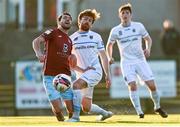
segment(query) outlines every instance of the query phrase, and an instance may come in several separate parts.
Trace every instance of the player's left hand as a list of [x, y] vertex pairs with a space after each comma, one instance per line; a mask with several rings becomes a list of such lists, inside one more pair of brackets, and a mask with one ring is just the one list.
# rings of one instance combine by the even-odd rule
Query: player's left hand
[[110, 88], [111, 84], [111, 80], [110, 80], [109, 76], [106, 76], [105, 78], [106, 84], [106, 88]]
[[148, 49], [144, 49], [144, 54], [146, 58], [150, 57], [150, 50]]
[[90, 66], [88, 66], [85, 70], [84, 68], [84, 72], [92, 69], [92, 70], [96, 70], [94, 67]]

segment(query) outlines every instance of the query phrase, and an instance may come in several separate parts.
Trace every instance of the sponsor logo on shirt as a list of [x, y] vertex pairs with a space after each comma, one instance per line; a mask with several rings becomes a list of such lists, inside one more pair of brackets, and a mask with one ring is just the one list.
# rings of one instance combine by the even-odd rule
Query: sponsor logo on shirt
[[75, 47], [75, 50], [80, 49], [86, 49], [95, 48], [95, 46], [91, 45], [87, 45], [89, 46], [79, 46]]
[[122, 31], [119, 31], [119, 35], [121, 36], [122, 35]]

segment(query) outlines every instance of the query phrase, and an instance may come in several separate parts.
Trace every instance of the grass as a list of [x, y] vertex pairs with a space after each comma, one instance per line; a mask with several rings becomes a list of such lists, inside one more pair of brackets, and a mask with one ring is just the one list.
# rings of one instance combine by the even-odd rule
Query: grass
[[138, 115], [115, 115], [105, 121], [101, 122], [96, 122], [96, 116], [89, 115], [85, 116], [81, 116], [81, 122], [73, 123], [61, 122], [57, 122], [56, 118], [53, 116], [21, 116], [13, 117], [15, 116], [9, 117], [0, 117], [0, 127], [2, 126], [4, 127], [11, 126], [44, 126], [48, 127], [47, 126], [53, 127], [58, 126], [58, 127], [63, 126], [70, 127], [68, 126], [89, 127], [93, 127], [97, 126], [106, 127], [108, 126], [119, 127], [140, 126], [153, 127], [155, 126], [160, 127], [170, 126], [179, 127], [180, 125], [180, 115], [174, 114], [170, 114], [168, 118], [162, 118], [158, 115], [145, 115], [145, 117], [144, 119], [140, 119], [136, 116]]

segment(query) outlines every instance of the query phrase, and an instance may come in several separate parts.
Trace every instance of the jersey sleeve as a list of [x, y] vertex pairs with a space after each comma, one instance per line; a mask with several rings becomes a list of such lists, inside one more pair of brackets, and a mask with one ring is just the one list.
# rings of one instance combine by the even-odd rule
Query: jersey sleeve
[[99, 51], [104, 50], [105, 50], [104, 45], [104, 43], [101, 36], [99, 34], [98, 39], [98, 47], [97, 47]]
[[149, 35], [143, 24], [140, 23], [140, 33], [143, 38]]
[[108, 42], [106, 43], [115, 43], [115, 42], [117, 38], [117, 37], [116, 33], [114, 29], [112, 29], [110, 33], [108, 38]]
[[47, 41], [51, 39], [53, 35], [53, 30], [52, 29], [48, 29], [50, 30], [46, 30], [42, 35], [41, 33], [42, 38], [43, 36], [46, 42]]

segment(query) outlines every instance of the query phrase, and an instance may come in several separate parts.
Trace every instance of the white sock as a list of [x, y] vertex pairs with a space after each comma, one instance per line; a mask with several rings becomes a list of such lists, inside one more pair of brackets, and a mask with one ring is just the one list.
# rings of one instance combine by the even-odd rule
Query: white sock
[[142, 111], [140, 103], [140, 99], [138, 94], [137, 91], [129, 91], [129, 93], [130, 99], [138, 115], [140, 114], [144, 114]]
[[155, 91], [150, 91], [150, 95], [152, 100], [154, 104], [154, 110], [161, 108], [160, 107], [160, 97], [158, 91], [157, 90]]
[[92, 114], [96, 114], [100, 115], [101, 114], [102, 115], [106, 115], [107, 113], [108, 112], [97, 105], [95, 104], [91, 104], [91, 108], [89, 113]]
[[81, 109], [81, 103], [82, 99], [81, 90], [73, 90], [73, 107], [74, 109], [73, 118], [79, 118]]

